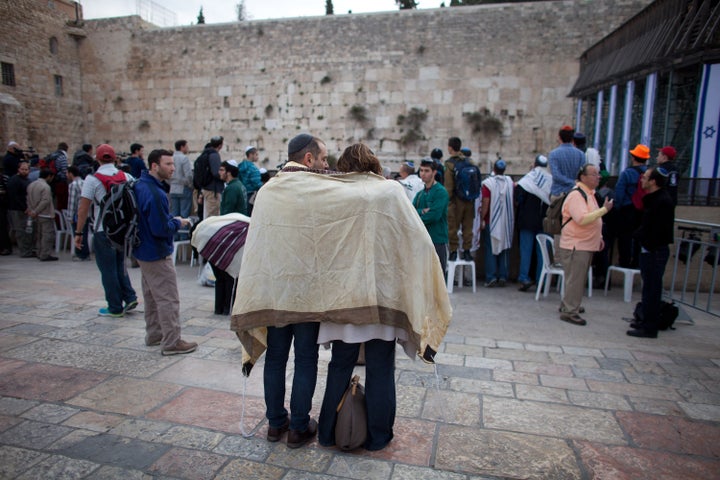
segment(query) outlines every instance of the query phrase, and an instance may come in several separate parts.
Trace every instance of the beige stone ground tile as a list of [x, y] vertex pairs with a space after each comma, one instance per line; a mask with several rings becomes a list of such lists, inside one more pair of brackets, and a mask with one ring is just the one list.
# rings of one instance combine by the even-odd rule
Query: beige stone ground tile
[[48, 454], [22, 448], [7, 445], [3, 445], [0, 449], [0, 478], [7, 479], [14, 478], [22, 472], [48, 457]]
[[514, 361], [531, 362], [547, 362], [549, 357], [549, 353], [542, 351], [532, 351], [521, 349], [515, 349], [499, 348], [497, 349], [486, 349], [485, 357], [490, 358]]
[[486, 347], [491, 348], [497, 348], [497, 341], [494, 339], [479, 337], [465, 337], [465, 343], [469, 345], [477, 345]]
[[461, 366], [465, 364], [465, 355], [459, 354], [442, 353], [438, 353], [435, 358], [435, 362], [440, 365], [448, 365]]
[[423, 419], [463, 425], [479, 425], [481, 416], [480, 413], [480, 401], [478, 395], [474, 394], [468, 394], [456, 392], [442, 391], [432, 389], [427, 392], [424, 406], [422, 412]]
[[438, 437], [438, 446], [435, 467], [439, 469], [478, 475], [490, 475], [501, 478], [516, 478], [544, 480], [548, 479], [567, 480], [582, 479], [582, 474], [576, 462], [574, 453], [564, 440], [518, 433], [500, 432], [482, 429], [452, 426], [441, 426]]
[[538, 344], [526, 343], [525, 346], [526, 350], [531, 351], [543, 352], [562, 353], [562, 347], [555, 345], [544, 345]]
[[716, 422], [720, 422], [720, 405], [716, 405], [700, 404], [684, 402], [678, 402], [678, 406], [691, 418], [699, 420], [703, 420]]
[[396, 389], [396, 398], [397, 406], [396, 415], [404, 417], [416, 418], [421, 415], [423, 402], [427, 388], [412, 386], [398, 386]]
[[574, 354], [562, 353], [549, 353], [550, 361], [555, 364], [566, 365], [573, 367], [588, 368], [599, 368], [599, 364], [595, 358], [591, 356], [586, 356]]
[[635, 411], [646, 413], [662, 415], [685, 416], [683, 409], [679, 406], [677, 402], [665, 400], [652, 399], [639, 397], [629, 397], [629, 401]]
[[512, 371], [497, 370], [493, 372], [493, 380], [501, 382], [520, 383], [532, 385], [539, 385], [539, 376], [533, 373]]
[[519, 384], [515, 386], [517, 398], [519, 399], [528, 400], [533, 400], [547, 402], [568, 403], [567, 393], [564, 389], [529, 385]]
[[430, 468], [399, 464], [395, 464], [392, 475], [390, 480], [466, 480], [468, 478], [466, 475], [447, 471], [444, 471], [437, 468]]
[[497, 359], [481, 357], [471, 356], [467, 356], [465, 361], [465, 365], [469, 367], [478, 368], [483, 368], [495, 370], [513, 370], [513, 364], [510, 360]]
[[108, 431], [125, 421], [125, 417], [119, 415], [109, 414], [102, 414], [90, 411], [84, 411], [76, 414], [62, 423], [62, 425], [85, 429], [100, 433]]
[[273, 465], [284, 468], [295, 469], [299, 469], [308, 472], [322, 472], [326, 470], [333, 457], [329, 450], [325, 450], [318, 446], [317, 442], [314, 440], [303, 448], [295, 449], [291, 449], [284, 445], [279, 444], [275, 447], [266, 460], [266, 464]]
[[514, 364], [517, 371], [530, 373], [543, 374], [558, 376], [565, 376], [570, 377], [574, 376], [572, 369], [567, 365], [561, 365], [537, 362], [515, 361]]
[[37, 463], [21, 475], [17, 477], [17, 480], [57, 479], [72, 478], [83, 478], [100, 468], [100, 465], [86, 460], [74, 459], [59, 455], [53, 455]]
[[280, 480], [286, 472], [286, 469], [247, 460], [241, 458], [233, 460], [221, 470], [215, 478], [215, 480], [235, 480], [244, 478], [256, 480]]
[[102, 411], [127, 415], [141, 416], [176, 395], [183, 388], [178, 385], [168, 384], [152, 381], [134, 379], [123, 377], [115, 377], [68, 400], [70, 404]]
[[582, 391], [568, 391], [568, 396], [571, 403], [575, 405], [598, 409], [609, 410], [632, 410], [632, 407], [623, 396], [610, 394]]
[[549, 387], [560, 388], [570, 390], [583, 391], [587, 391], [588, 389], [587, 385], [584, 379], [567, 377], [561, 377], [550, 375], [540, 375], [540, 383], [544, 386]]
[[515, 395], [512, 384], [506, 382], [488, 381], [455, 377], [449, 379], [449, 389], [455, 391], [465, 393], [471, 393], [501, 397], [508, 397], [513, 398]]
[[487, 429], [503, 430], [564, 438], [583, 439], [609, 444], [625, 444], [626, 440], [616, 420], [611, 413], [603, 411], [574, 406], [554, 404], [531, 401], [513, 400], [485, 396], [483, 400], [483, 424]]
[[334, 476], [359, 480], [371, 479], [376, 480], [386, 480], [390, 478], [393, 466], [390, 462], [349, 454], [351, 455], [335, 455], [332, 460], [328, 469], [327, 473]]
[[[205, 388], [235, 393], [242, 393], [243, 385], [247, 380], [248, 393], [254, 395], [258, 393], [257, 387], [262, 383], [261, 375], [254, 375], [250, 377], [243, 377], [240, 363], [233, 363], [202, 359], [195, 356], [189, 356], [153, 376], [154, 380], [195, 387]], [[212, 375], [207, 374], [212, 371]]]
[[446, 343], [445, 346], [444, 353], [463, 355], [472, 355], [476, 356], [481, 357], [485, 356], [485, 347], [480, 345], [464, 344], [450, 343]]
[[616, 382], [609, 382], [593, 380], [587, 380], [587, 384], [591, 391], [610, 393], [621, 395], [625, 395], [633, 397], [642, 397], [654, 399], [678, 401], [683, 399], [675, 390], [665, 387], [631, 384]]

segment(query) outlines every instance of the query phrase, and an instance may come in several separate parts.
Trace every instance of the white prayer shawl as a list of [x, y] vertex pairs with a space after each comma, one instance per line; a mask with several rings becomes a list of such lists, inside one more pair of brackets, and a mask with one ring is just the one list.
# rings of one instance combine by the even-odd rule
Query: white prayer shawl
[[518, 181], [518, 186], [522, 187], [527, 192], [541, 199], [545, 204], [550, 205], [550, 195], [552, 183], [552, 177], [545, 167], [536, 166]]
[[504, 175], [496, 175], [488, 178], [483, 182], [483, 186], [487, 187], [491, 193], [491, 197], [489, 217], [492, 252], [495, 256], [511, 247], [514, 221], [513, 202], [513, 184], [512, 180]]

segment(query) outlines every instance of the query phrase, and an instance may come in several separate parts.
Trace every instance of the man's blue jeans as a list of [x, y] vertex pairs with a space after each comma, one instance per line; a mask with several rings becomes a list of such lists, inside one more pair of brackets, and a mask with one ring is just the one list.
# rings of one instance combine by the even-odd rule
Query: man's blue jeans
[[482, 233], [484, 237], [485, 255], [485, 272], [486, 282], [489, 282], [493, 280], [499, 280], [506, 281], [508, 276], [509, 249], [504, 250], [499, 254], [495, 256], [492, 252], [492, 246], [489, 226], [486, 226]]
[[643, 284], [642, 289], [643, 321], [645, 330], [652, 331], [657, 331], [660, 312], [662, 289], [662, 281], [665, 269], [669, 256], [669, 248], [665, 246], [653, 251], [643, 251], [640, 255], [640, 267]]
[[[519, 239], [520, 261], [518, 280], [520, 283], [537, 282], [542, 268], [542, 258], [539, 245], [537, 243], [535, 238], [536, 232], [524, 229], [519, 231]], [[533, 251], [535, 250], [537, 268], [533, 278], [529, 277]]]
[[119, 313], [123, 312], [123, 302], [128, 303], [137, 300], [137, 295], [130, 282], [125, 263], [125, 259], [124, 255], [113, 248], [104, 232], [95, 232], [93, 239], [93, 247], [95, 254], [96, 263], [101, 274], [101, 279], [108, 305], [108, 310], [112, 313]]
[[291, 342], [294, 346], [295, 364], [290, 404], [290, 430], [307, 431], [312, 401], [317, 379], [318, 347], [317, 341], [319, 328], [319, 323], [313, 322], [291, 324], [284, 327], [267, 327], [267, 347], [264, 370], [264, 383], [266, 410], [266, 416], [272, 428], [281, 428], [289, 414], [284, 406], [285, 392], [286, 368]]
[[[393, 428], [396, 410], [395, 371], [395, 342], [377, 339], [364, 342], [366, 367], [365, 396], [367, 407], [367, 421], [368, 435], [365, 445], [366, 450], [381, 450], [393, 439]], [[327, 383], [318, 424], [318, 442], [325, 447], [335, 445], [335, 426], [337, 418], [336, 408], [349, 384], [358, 358], [361, 343], [347, 343], [337, 340], [332, 342], [332, 357], [328, 368]]]

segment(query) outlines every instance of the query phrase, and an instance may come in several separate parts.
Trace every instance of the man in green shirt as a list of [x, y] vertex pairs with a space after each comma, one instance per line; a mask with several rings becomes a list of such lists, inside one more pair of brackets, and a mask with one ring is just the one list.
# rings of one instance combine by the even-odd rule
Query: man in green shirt
[[223, 215], [230, 213], [240, 213], [248, 216], [247, 192], [243, 184], [238, 178], [239, 172], [239, 167], [236, 160], [223, 161], [219, 169], [219, 176], [226, 184], [222, 196], [220, 207], [220, 214]]
[[413, 204], [426, 227], [433, 243], [441, 264], [443, 272], [446, 272], [448, 235], [448, 222], [447, 217], [449, 200], [449, 196], [445, 188], [435, 180], [435, 173], [437, 166], [433, 161], [424, 159], [421, 163], [419, 174], [425, 188], [414, 196]]

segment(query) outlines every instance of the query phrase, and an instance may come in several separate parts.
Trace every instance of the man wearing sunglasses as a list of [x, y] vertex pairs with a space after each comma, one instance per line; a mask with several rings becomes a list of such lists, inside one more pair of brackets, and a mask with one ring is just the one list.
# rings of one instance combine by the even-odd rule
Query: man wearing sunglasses
[[643, 283], [642, 292], [642, 319], [631, 324], [632, 329], [627, 331], [627, 335], [636, 337], [651, 338], [657, 338], [660, 313], [663, 275], [669, 256], [669, 244], [673, 243], [674, 229], [674, 204], [670, 194], [665, 187], [668, 180], [668, 172], [662, 167], [650, 167], [642, 175], [642, 187], [648, 192], [642, 199], [644, 207], [640, 226], [634, 233], [634, 239], [639, 242], [641, 249], [639, 264]]

